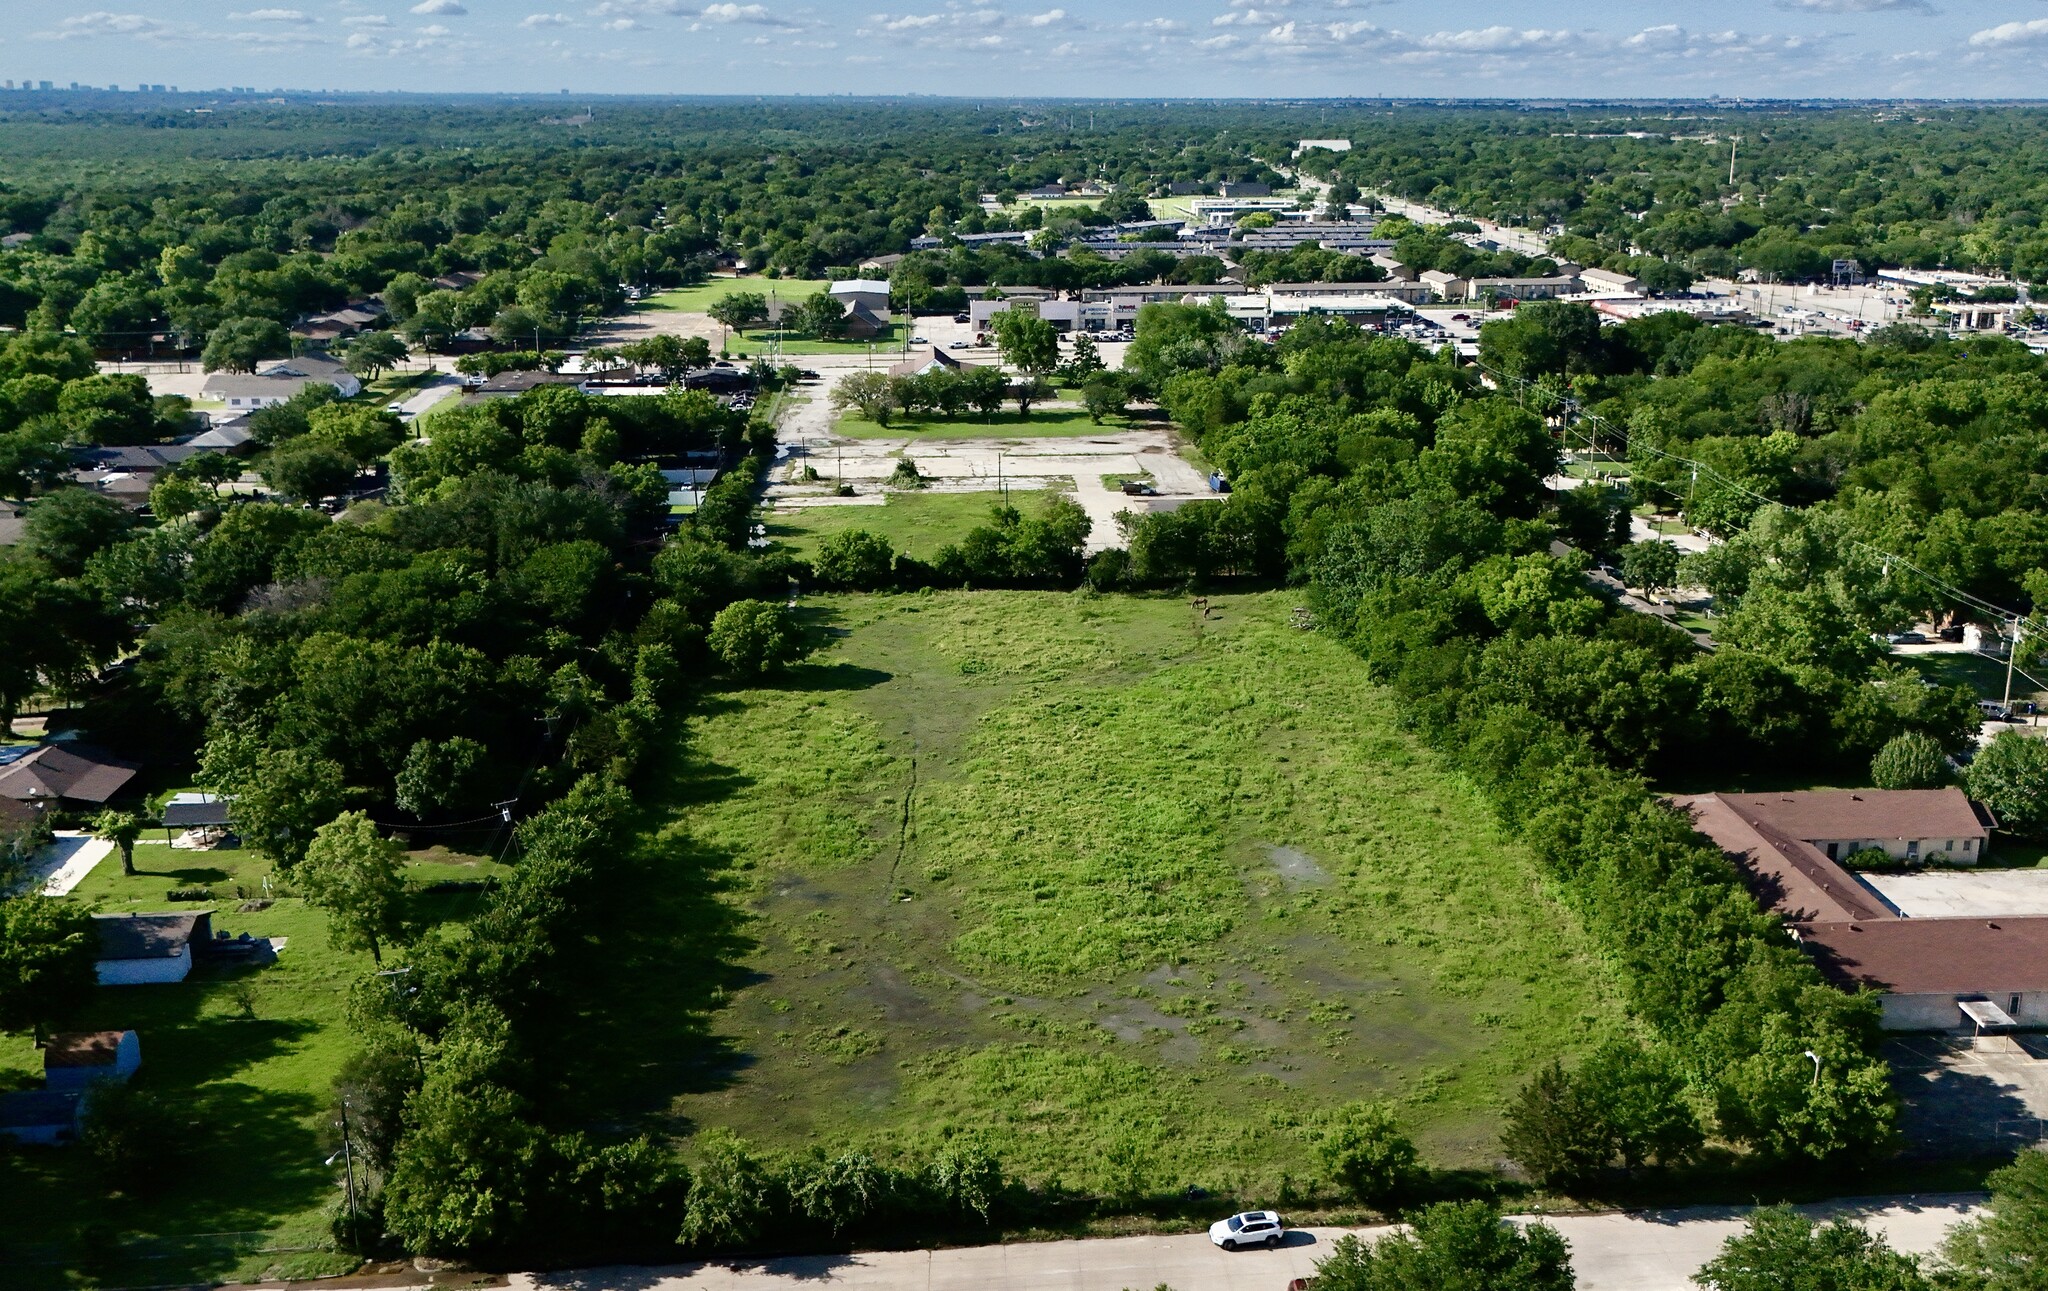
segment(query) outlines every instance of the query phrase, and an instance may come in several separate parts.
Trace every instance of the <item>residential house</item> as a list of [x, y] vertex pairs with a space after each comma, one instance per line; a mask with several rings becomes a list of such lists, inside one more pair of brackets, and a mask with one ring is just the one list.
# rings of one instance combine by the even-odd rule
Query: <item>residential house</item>
[[1883, 1026], [1891, 1031], [2048, 1025], [2048, 917], [1905, 917], [1884, 896], [1840, 863], [1858, 851], [1876, 848], [1895, 858], [1975, 863], [1983, 856], [1995, 821], [1983, 808], [1953, 789], [1914, 791], [1846, 790], [1753, 795], [1702, 794], [1671, 800], [1739, 867], [1760, 899], [1778, 913], [1824, 974], [1844, 988], [1880, 991]]
[[93, 915], [101, 944], [95, 966], [99, 985], [176, 983], [188, 977], [197, 956], [211, 940], [211, 910], [188, 913], [159, 913], [101, 914]]
[[0, 796], [35, 807], [51, 804], [76, 807], [102, 805], [121, 791], [140, 769], [138, 764], [117, 760], [92, 747], [73, 743], [44, 743], [25, 756], [0, 767]]
[[139, 1037], [134, 1030], [105, 1030], [107, 1031], [59, 1033], [52, 1035], [43, 1045], [44, 1085], [49, 1090], [71, 1092], [82, 1091], [102, 1082], [125, 1083], [141, 1065]]
[[245, 412], [282, 403], [315, 383], [332, 385], [343, 398], [352, 398], [362, 391], [361, 381], [336, 360], [316, 355], [302, 355], [295, 358], [270, 362], [253, 374], [218, 372], [210, 374], [202, 388], [202, 397], [221, 400], [230, 410]]
[[1460, 279], [1454, 274], [1439, 270], [1426, 270], [1418, 273], [1417, 280], [1439, 298], [1446, 300], [1462, 299], [1462, 293], [1459, 289]]

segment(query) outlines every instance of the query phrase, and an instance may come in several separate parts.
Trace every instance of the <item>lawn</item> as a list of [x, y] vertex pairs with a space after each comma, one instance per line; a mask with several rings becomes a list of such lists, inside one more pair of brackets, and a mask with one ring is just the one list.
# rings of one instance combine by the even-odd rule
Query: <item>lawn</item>
[[[800, 611], [822, 648], [775, 683], [713, 696], [677, 738], [663, 788], [651, 784], [642, 865], [664, 876], [617, 898], [678, 939], [730, 945], [741, 967], [712, 992], [707, 1035], [674, 993], [688, 975], [618, 993], [647, 1063], [614, 1063], [605, 1098], [677, 1129], [725, 1126], [778, 1148], [860, 1142], [883, 1154], [930, 1148], [951, 1132], [981, 1133], [1023, 1177], [1081, 1187], [1277, 1196], [1320, 1173], [1307, 1130], [1335, 1103], [1390, 1098], [1435, 1165], [1485, 1167], [1498, 1158], [1499, 1104], [1543, 1060], [1581, 1049], [1622, 1023], [1620, 1004], [1570, 915], [1548, 898], [1533, 860], [1494, 829], [1478, 794], [1398, 730], [1394, 701], [1336, 641], [1289, 626], [1294, 593], [1216, 597], [1205, 621], [1179, 599], [987, 592], [810, 599]], [[708, 1058], [661, 1061], [690, 1044]]]
[[[77, 1149], [18, 1149], [0, 1164], [0, 1281], [10, 1288], [139, 1285], [341, 1272], [352, 1266], [326, 1249], [328, 1209], [338, 1196], [338, 1172], [322, 1164], [333, 1146], [326, 1115], [332, 1078], [352, 1046], [342, 1008], [346, 990], [372, 966], [367, 955], [339, 954], [327, 945], [324, 915], [288, 897], [259, 912], [239, 913], [240, 892], [258, 896], [271, 863], [248, 851], [176, 852], [159, 841], [136, 846], [136, 877], [122, 876], [117, 855], [102, 862], [75, 894], [101, 912], [213, 908], [215, 929], [288, 939], [275, 964], [259, 969], [202, 966], [183, 984], [100, 989], [73, 1029], [133, 1028], [140, 1034], [144, 1065], [135, 1080], [170, 1101], [188, 1122], [180, 1133], [185, 1155], [165, 1168], [177, 1181], [151, 1196], [105, 1195]], [[482, 877], [495, 866], [437, 850], [408, 866], [413, 885]], [[24, 1035], [0, 1036], [0, 1087], [21, 1087], [40, 1079], [40, 1057]], [[431, 921], [466, 917], [478, 893], [417, 894], [414, 916]], [[209, 886], [217, 899], [193, 905], [166, 901], [168, 888]]]
[[[818, 339], [786, 334], [780, 344], [783, 355], [866, 355], [872, 346], [878, 367], [892, 364], [900, 359], [905, 327], [899, 322], [890, 322], [883, 335], [869, 339]], [[774, 331], [770, 329], [755, 329], [749, 333], [732, 332], [725, 349], [734, 357], [767, 356], [773, 347]]]
[[[806, 557], [813, 553], [826, 536], [853, 529], [864, 529], [886, 538], [895, 549], [929, 561], [943, 545], [959, 542], [970, 529], [988, 522], [991, 510], [1003, 497], [996, 491], [953, 493], [923, 491], [888, 493], [884, 505], [792, 507], [777, 508], [766, 515], [768, 536]], [[1027, 512], [1038, 505], [1042, 492], [1011, 489], [1012, 504]]]
[[698, 285], [653, 294], [639, 302], [638, 309], [705, 313], [717, 301], [735, 292], [752, 292], [786, 301], [800, 300], [829, 289], [830, 281], [783, 278], [773, 279], [763, 277], [725, 278], [720, 277]]
[[954, 419], [915, 419], [895, 416], [886, 427], [852, 413], [841, 418], [834, 433], [853, 439], [896, 438], [927, 439], [1080, 438], [1118, 434], [1136, 424], [1124, 419], [1099, 424], [1083, 409], [1039, 407], [1023, 418], [1014, 412], [1002, 412], [987, 420], [973, 414]]

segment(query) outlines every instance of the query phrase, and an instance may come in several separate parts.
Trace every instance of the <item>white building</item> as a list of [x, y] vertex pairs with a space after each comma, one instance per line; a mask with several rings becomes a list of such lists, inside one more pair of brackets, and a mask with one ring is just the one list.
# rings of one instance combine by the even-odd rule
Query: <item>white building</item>
[[207, 377], [201, 392], [203, 398], [221, 400], [234, 415], [282, 403], [316, 383], [331, 385], [342, 398], [352, 398], [361, 393], [362, 381], [333, 359], [316, 354], [268, 362], [252, 374], [216, 372]]
[[874, 313], [885, 315], [889, 306], [889, 284], [886, 280], [864, 279], [849, 279], [830, 283], [829, 295], [851, 311], [857, 305], [864, 306]]
[[199, 949], [211, 938], [211, 911], [190, 913], [104, 914], [94, 916], [101, 944], [95, 966], [99, 985], [165, 984], [183, 981], [190, 974]]

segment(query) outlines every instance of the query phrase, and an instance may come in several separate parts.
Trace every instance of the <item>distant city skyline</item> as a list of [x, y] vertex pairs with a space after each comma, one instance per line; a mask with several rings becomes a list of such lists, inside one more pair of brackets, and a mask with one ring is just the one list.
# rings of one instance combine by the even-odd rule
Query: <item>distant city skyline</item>
[[2048, 4], [2041, 0], [1730, 0], [1710, 5], [1654, 0], [1623, 6], [1586, 0], [1191, 0], [958, 0], [890, 8], [871, 3], [702, 3], [696, 0], [285, 0], [202, 0], [124, 9], [59, 2], [19, 16], [0, 47], [0, 79], [132, 89], [144, 85], [393, 91], [744, 94], [824, 93], [1116, 97], [1707, 97], [2031, 97], [2044, 94], [2038, 68], [2048, 49]]

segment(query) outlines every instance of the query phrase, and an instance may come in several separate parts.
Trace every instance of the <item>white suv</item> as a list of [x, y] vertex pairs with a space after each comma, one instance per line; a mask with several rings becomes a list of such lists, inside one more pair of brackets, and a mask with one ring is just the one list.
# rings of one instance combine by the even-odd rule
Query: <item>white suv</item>
[[1213, 1224], [1209, 1230], [1210, 1241], [1224, 1249], [1231, 1250], [1258, 1245], [1277, 1248], [1283, 1240], [1285, 1224], [1281, 1216], [1274, 1211], [1256, 1211], [1239, 1214]]

